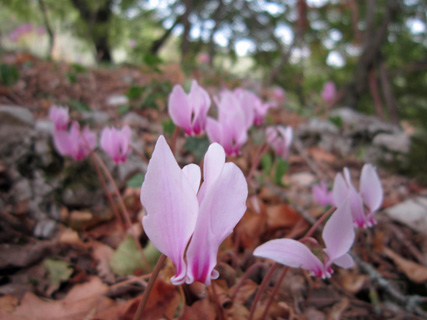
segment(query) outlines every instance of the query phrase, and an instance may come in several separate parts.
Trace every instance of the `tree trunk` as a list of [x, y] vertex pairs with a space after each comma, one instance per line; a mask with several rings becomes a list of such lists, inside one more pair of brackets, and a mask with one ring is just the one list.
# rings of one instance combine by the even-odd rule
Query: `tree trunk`
[[191, 24], [189, 20], [189, 17], [191, 12], [193, 8], [193, 1], [191, 0], [183, 0], [184, 4], [186, 8], [185, 12], [182, 17], [182, 22], [184, 29], [182, 37], [181, 49], [182, 59], [183, 61], [187, 60], [190, 49], [190, 41], [189, 37], [191, 28]]
[[47, 13], [47, 8], [45, 4], [44, 0], [38, 0], [39, 6], [42, 12], [44, 22], [49, 39], [49, 56], [51, 57], [53, 56], [54, 38], [54, 33], [49, 21]]
[[105, 0], [100, 2], [101, 4], [99, 8], [95, 11], [92, 11], [88, 5], [88, 0], [72, 0], [72, 2], [75, 7], [79, 12], [82, 18], [88, 26], [89, 32], [93, 42], [94, 42], [98, 60], [106, 62], [111, 62], [112, 60], [110, 45], [108, 39], [109, 22], [110, 22], [112, 15], [111, 7], [113, 0]]
[[[367, 13], [367, 30], [365, 34], [364, 48], [356, 66], [353, 79], [344, 87], [342, 102], [346, 105], [351, 106], [355, 106], [363, 93], [366, 92], [369, 86], [369, 74], [379, 59], [382, 45], [387, 38], [389, 24], [391, 23], [399, 10], [399, 0], [388, 0], [386, 6], [382, 24], [375, 30], [374, 25], [374, 15], [371, 7]], [[368, 6], [374, 7], [375, 1], [373, 0], [368, 1]]]
[[182, 15], [178, 17], [177, 17], [172, 26], [167, 30], [165, 32], [162, 36], [162, 37], [152, 43], [154, 44], [151, 45], [150, 52], [151, 54], [156, 55], [172, 33], [173, 29], [180, 23], [183, 17]]

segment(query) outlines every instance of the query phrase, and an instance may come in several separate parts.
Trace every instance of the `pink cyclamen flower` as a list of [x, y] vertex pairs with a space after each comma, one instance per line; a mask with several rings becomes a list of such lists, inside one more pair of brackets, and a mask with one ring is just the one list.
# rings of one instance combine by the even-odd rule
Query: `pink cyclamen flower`
[[278, 239], [269, 241], [255, 249], [254, 254], [256, 256], [270, 259], [293, 268], [302, 268], [310, 271], [313, 276], [325, 278], [329, 278], [333, 272], [331, 267], [333, 263], [343, 268], [351, 268], [354, 264], [353, 259], [348, 253], [355, 239], [355, 233], [352, 222], [349, 201], [347, 200], [342, 203], [329, 219], [324, 228], [322, 235], [326, 248], [321, 251], [315, 249], [313, 252], [305, 245], [298, 241], [291, 239]]
[[58, 152], [62, 155], [66, 155], [71, 156], [74, 160], [79, 161], [83, 159], [95, 148], [96, 144], [96, 135], [90, 131], [88, 126], [84, 127], [83, 131], [80, 130], [79, 122], [73, 121], [68, 131], [54, 129], [53, 134], [54, 144]]
[[197, 59], [200, 64], [209, 64], [211, 60], [211, 58], [209, 54], [205, 52], [202, 52], [198, 55]]
[[115, 128], [104, 128], [101, 134], [100, 144], [104, 151], [108, 153], [113, 159], [116, 164], [124, 163], [130, 151], [129, 147], [131, 138], [131, 131], [130, 127], [126, 125], [121, 129], [119, 130]]
[[383, 200], [383, 191], [381, 183], [375, 168], [370, 164], [365, 164], [362, 169], [360, 179], [360, 193], [356, 190], [352, 183], [350, 173], [348, 168], [344, 168], [344, 175], [338, 173], [335, 178], [333, 190], [333, 194], [334, 202], [338, 205], [348, 197], [350, 197], [351, 211], [354, 223], [358, 227], [370, 227], [376, 223], [373, 217], [374, 213], [380, 208]]
[[330, 81], [328, 82], [326, 82], [321, 93], [322, 98], [327, 104], [332, 103], [335, 98], [336, 94], [336, 88], [334, 83]]
[[328, 189], [327, 185], [325, 181], [320, 181], [322, 182], [318, 185], [314, 185], [312, 188], [312, 192], [314, 200], [322, 206], [326, 206], [329, 205], [334, 206], [335, 204], [333, 197], [333, 192], [328, 190]]
[[136, 47], [136, 40], [134, 39], [130, 39], [128, 42], [129, 47], [132, 49]]
[[171, 282], [176, 285], [197, 281], [207, 284], [220, 275], [214, 268], [217, 262], [217, 255], [219, 246], [228, 235], [232, 233], [233, 229], [242, 217], [246, 209], [246, 202], [248, 191], [246, 180], [240, 169], [234, 163], [225, 163], [225, 154], [223, 149], [218, 143], [211, 144], [204, 158], [203, 177], [203, 182], [200, 187], [201, 173], [199, 166], [190, 164], [181, 169], [178, 165], [164, 137], [160, 136], [157, 142], [145, 176], [145, 180], [141, 189], [141, 203], [145, 207], [147, 215], [143, 217], [142, 224], [147, 235], [157, 249], [170, 258], [176, 266], [176, 275], [171, 278]]
[[229, 91], [225, 91], [220, 94], [219, 99], [215, 99], [218, 107], [218, 121], [208, 117], [207, 124], [207, 134], [211, 142], [216, 142], [222, 145], [227, 155], [234, 156], [239, 154], [241, 148], [248, 138], [247, 131], [253, 120], [249, 121], [247, 115], [241, 107], [239, 102], [234, 94]]
[[272, 90], [274, 100], [278, 101], [276, 102], [281, 102], [285, 100], [285, 92], [282, 88], [278, 87], [274, 87]]
[[183, 128], [188, 135], [195, 135], [202, 134], [205, 130], [207, 119], [207, 114], [211, 104], [211, 100], [207, 92], [203, 88], [198, 85], [197, 81], [193, 80], [189, 95], [188, 93], [187, 95], [180, 85], [175, 85], [169, 97], [168, 108], [169, 114], [175, 124], [176, 125]]
[[54, 124], [56, 130], [67, 130], [68, 126], [69, 120], [68, 108], [55, 105], [52, 105], [49, 111], [49, 117], [50, 119]]
[[259, 97], [254, 93], [250, 91], [241, 88], [237, 88], [234, 92], [241, 105], [247, 116], [252, 117], [250, 125], [254, 124], [258, 125], [262, 124], [267, 113], [269, 109], [277, 105], [274, 103], [263, 103]]
[[271, 126], [266, 128], [266, 135], [267, 141], [272, 148], [274, 149], [276, 154], [280, 156], [284, 159], [287, 159], [289, 151], [293, 136], [293, 131], [291, 127], [275, 126]]

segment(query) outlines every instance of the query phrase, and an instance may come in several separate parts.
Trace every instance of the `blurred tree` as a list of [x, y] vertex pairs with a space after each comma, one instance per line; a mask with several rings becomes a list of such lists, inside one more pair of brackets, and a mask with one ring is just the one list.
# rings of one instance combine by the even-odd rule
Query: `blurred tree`
[[98, 59], [105, 62], [111, 62], [112, 58], [109, 40], [109, 28], [112, 15], [112, 6], [113, 0], [101, 0], [97, 1], [85, 0], [71, 0], [72, 3], [79, 12], [86, 25], [88, 26], [89, 34], [93, 41], [96, 49]]

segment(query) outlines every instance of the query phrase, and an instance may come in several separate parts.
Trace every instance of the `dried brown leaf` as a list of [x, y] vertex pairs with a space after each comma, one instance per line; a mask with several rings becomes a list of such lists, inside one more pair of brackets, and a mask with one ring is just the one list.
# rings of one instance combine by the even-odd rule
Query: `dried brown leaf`
[[411, 280], [417, 283], [423, 283], [427, 281], [427, 267], [423, 266], [412, 261], [404, 258], [394, 252], [390, 248], [385, 247], [383, 251], [386, 255], [388, 257], [393, 260], [397, 267], [401, 271]]

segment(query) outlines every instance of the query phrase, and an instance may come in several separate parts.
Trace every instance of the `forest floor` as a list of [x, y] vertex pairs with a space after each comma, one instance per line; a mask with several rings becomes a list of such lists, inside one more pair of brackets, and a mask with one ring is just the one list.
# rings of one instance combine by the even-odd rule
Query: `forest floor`
[[[185, 82], [186, 77], [178, 65], [162, 67], [162, 73], [140, 67], [128, 66], [94, 69], [64, 63], [40, 60], [24, 53], [7, 53], [0, 63], [15, 66], [16, 78], [10, 86], [0, 85], [0, 107], [13, 106], [1, 110], [17, 121], [1, 119], [0, 170], [0, 319], [133, 319], [151, 272], [142, 259], [134, 237], [138, 240], [152, 268], [159, 254], [149, 243], [140, 222], [144, 213], [139, 200], [141, 178], [159, 134], [164, 134], [172, 142], [172, 132], [166, 106], [168, 94], [174, 84]], [[412, 179], [396, 175], [379, 166], [378, 170], [384, 191], [384, 201], [376, 217], [378, 224], [368, 229], [358, 229], [352, 252], [356, 265], [348, 270], [335, 267], [331, 279], [314, 278], [301, 269], [277, 268], [254, 310], [254, 319], [425, 319], [427, 315], [427, 190]], [[363, 163], [355, 156], [345, 156], [297, 140], [290, 153], [288, 170], [278, 182], [272, 174], [267, 175], [259, 165], [249, 184], [248, 210], [233, 232], [220, 247], [217, 266], [220, 276], [213, 286], [198, 284], [173, 286], [168, 279], [174, 275], [174, 265], [168, 260], [153, 288], [143, 319], [247, 319], [262, 280], [273, 265], [272, 261], [253, 257], [255, 247], [271, 239], [288, 238], [300, 239], [325, 209], [314, 202], [311, 195], [312, 185], [324, 180], [331, 184], [336, 174], [346, 167], [350, 169], [354, 182], [358, 180]], [[120, 223], [109, 207], [106, 195], [99, 182], [88, 181], [91, 187], [83, 186], [84, 192], [73, 189], [73, 197], [66, 189], [97, 177], [96, 170], [88, 159], [77, 164], [56, 154], [46, 130], [48, 110], [53, 103], [69, 106], [72, 117], [89, 124], [98, 134], [105, 125], [121, 125], [127, 122], [133, 129], [133, 174], [124, 174], [107, 161], [107, 165], [112, 171], [131, 221], [131, 226]], [[179, 164], [200, 163], [200, 148], [205, 148], [206, 140], [188, 139], [181, 131], [176, 140], [176, 156]], [[192, 76], [214, 96], [223, 86], [233, 88], [241, 83], [238, 79], [223, 80], [217, 73], [198, 70]], [[296, 130], [310, 120], [288, 110], [285, 104], [271, 111], [267, 122], [291, 126]], [[226, 159], [236, 163], [247, 176], [259, 146], [256, 130], [251, 132], [251, 137], [239, 156]], [[47, 192], [38, 191], [40, 185], [49, 187]], [[102, 149], [96, 149], [96, 153], [105, 159]], [[23, 120], [28, 114], [19, 107], [31, 112], [31, 117]], [[314, 236], [321, 240], [321, 233], [319, 229]], [[32, 206], [37, 197], [37, 210]], [[265, 89], [262, 93], [266, 98], [269, 93]], [[27, 133], [32, 137], [27, 141], [25, 137]], [[136, 167], [140, 174], [133, 175]]]

